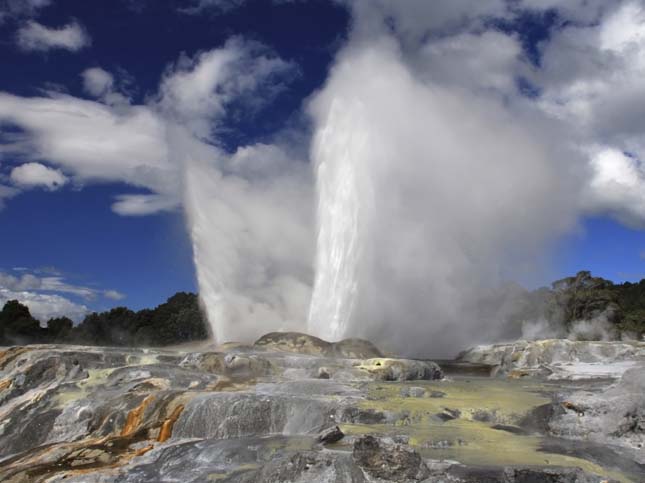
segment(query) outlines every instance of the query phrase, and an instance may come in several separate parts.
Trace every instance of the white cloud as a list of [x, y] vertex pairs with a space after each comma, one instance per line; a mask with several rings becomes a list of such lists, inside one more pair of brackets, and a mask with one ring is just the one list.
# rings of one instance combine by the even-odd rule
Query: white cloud
[[213, 121], [225, 115], [228, 104], [234, 99], [239, 102], [246, 102], [246, 108], [250, 111], [271, 100], [283, 89], [284, 83], [295, 71], [294, 65], [281, 59], [260, 44], [244, 41], [239, 38], [232, 38], [221, 48], [201, 53], [192, 58], [184, 56], [171, 68], [166, 73], [159, 89], [159, 103], [166, 111], [168, 115], [185, 124], [199, 137], [208, 138], [213, 132]]
[[645, 206], [642, 191], [645, 186], [645, 178], [642, 163], [645, 158], [645, 108], [642, 101], [645, 96], [645, 85], [642, 81], [645, 76], [645, 5], [641, 2], [628, 0], [612, 3], [611, 8], [607, 8], [598, 22], [587, 25], [576, 25], [558, 30], [543, 50], [542, 68], [533, 73], [532, 80], [540, 89], [539, 105], [548, 114], [564, 121], [571, 126], [572, 139], [589, 158], [589, 182], [583, 202], [585, 208], [595, 213], [607, 213], [632, 226], [645, 226]]
[[65, 295], [72, 295], [87, 301], [94, 300], [100, 296], [112, 300], [121, 300], [126, 296], [115, 290], [100, 290], [95, 288], [76, 285], [69, 283], [60, 275], [52, 275], [42, 276], [37, 272], [22, 268], [19, 270], [13, 269], [22, 273], [19, 277], [0, 271], [0, 307], [8, 300], [16, 299], [29, 307], [33, 316], [43, 322], [52, 317], [66, 316], [76, 321], [80, 320], [89, 310], [85, 304], [80, 304], [69, 299]]
[[32, 273], [24, 273], [19, 277], [0, 272], [0, 287], [14, 291], [21, 291], [34, 290], [58, 292], [72, 294], [89, 300], [95, 298], [97, 293], [96, 289], [69, 284], [64, 281], [63, 277], [59, 276], [49, 276], [41, 277]]
[[616, 149], [606, 148], [598, 148], [592, 156], [591, 166], [593, 171], [592, 179], [586, 191], [586, 196], [583, 200], [584, 208], [591, 212], [609, 213], [626, 225], [643, 229], [645, 228], [645, 168], [639, 160]]
[[77, 51], [91, 44], [91, 40], [88, 34], [79, 23], [75, 21], [59, 28], [51, 28], [34, 21], [29, 21], [17, 31], [16, 40], [19, 47], [25, 51], [47, 51], [55, 49], [60, 49], [72, 51]]
[[0, 120], [17, 126], [27, 132], [17, 137], [13, 135], [2, 151], [10, 154], [14, 152], [32, 160], [41, 159], [59, 166], [78, 183], [112, 181], [123, 182], [150, 190], [150, 194], [120, 195], [113, 206], [115, 212], [125, 215], [143, 215], [176, 208], [181, 200], [183, 160], [177, 158], [169, 143], [167, 133], [170, 124], [178, 122], [188, 127], [194, 135], [207, 140], [217, 129], [219, 119], [225, 115], [226, 106], [235, 98], [253, 112], [283, 89], [285, 80], [294, 75], [294, 65], [280, 59], [258, 43], [246, 43], [239, 39], [233, 39], [221, 48], [202, 53], [192, 59], [184, 56], [168, 70], [161, 82], [158, 97], [147, 105], [131, 105], [129, 99], [114, 91], [114, 77], [98, 67], [83, 72], [85, 90], [101, 99], [97, 102], [52, 92], [46, 97], [23, 98], [0, 92]]
[[119, 292], [115, 290], [107, 290], [102, 293], [105, 298], [117, 301], [126, 298], [126, 295]]
[[0, 4], [0, 22], [3, 17], [14, 17], [33, 16], [37, 14], [39, 10], [50, 5], [53, 0], [6, 0]]
[[113, 89], [114, 79], [113, 75], [101, 68], [97, 67], [87, 69], [82, 73], [84, 88], [87, 93], [97, 98], [101, 97]]
[[375, 33], [381, 33], [393, 31], [405, 46], [417, 46], [432, 34], [451, 33], [466, 27], [473, 28], [481, 25], [485, 19], [504, 17], [508, 15], [507, 3], [503, 0], [479, 0], [475, 2], [468, 0], [409, 0], [404, 2], [396, 0], [342, 0], [352, 8], [354, 25], [352, 34], [355, 39], [366, 38], [372, 38]]
[[130, 105], [130, 98], [117, 90], [115, 84], [116, 84], [114, 76], [110, 73], [100, 67], [95, 67], [84, 70], [82, 74], [84, 90], [91, 96], [102, 101], [109, 106], [118, 107], [125, 109]]
[[177, 201], [173, 198], [169, 198], [165, 196], [156, 194], [146, 195], [136, 194], [138, 195], [117, 195], [117, 200], [112, 206], [113, 211], [118, 214], [124, 216], [142, 216], [149, 215], [163, 211], [171, 211], [177, 207]]
[[66, 184], [68, 180], [60, 170], [50, 168], [39, 163], [30, 162], [21, 165], [13, 169], [10, 176], [12, 181], [22, 187], [43, 186], [53, 191], [61, 187]]
[[17, 300], [28, 307], [32, 316], [37, 319], [42, 323], [44, 323], [51, 318], [60, 317], [64, 316], [78, 322], [90, 311], [85, 305], [76, 303], [64, 297], [54, 294], [46, 294], [23, 291], [12, 291], [4, 288], [0, 288], [0, 307], [10, 300]]
[[113, 106], [54, 93], [47, 97], [24, 98], [0, 93], [0, 120], [16, 125], [26, 131], [27, 137], [18, 144], [17, 148], [23, 157], [46, 160], [61, 167], [78, 182], [123, 182], [153, 191], [166, 201], [157, 204], [166, 208], [177, 206], [181, 181], [178, 174], [180, 167], [169, 161], [167, 144], [165, 139], [166, 123], [154, 110], [145, 106]]

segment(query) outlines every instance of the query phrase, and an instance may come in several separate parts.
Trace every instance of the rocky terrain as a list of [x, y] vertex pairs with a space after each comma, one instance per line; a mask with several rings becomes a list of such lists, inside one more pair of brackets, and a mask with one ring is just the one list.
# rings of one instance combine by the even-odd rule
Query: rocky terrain
[[[371, 343], [357, 339], [332, 344], [300, 333], [266, 334], [252, 346], [228, 344], [218, 347], [176, 351], [54, 345], [13, 346], [0, 352], [0, 481], [13, 482], [415, 482], [645, 482], [643, 451], [645, 428], [645, 344], [631, 343], [535, 342], [473, 348], [456, 362], [442, 363], [386, 357]], [[596, 367], [609, 362], [620, 365], [604, 372]]]

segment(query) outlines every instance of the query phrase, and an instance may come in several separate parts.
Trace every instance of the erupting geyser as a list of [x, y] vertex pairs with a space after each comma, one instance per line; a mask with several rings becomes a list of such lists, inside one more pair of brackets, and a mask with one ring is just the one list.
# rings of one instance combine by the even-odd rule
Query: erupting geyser
[[[185, 166], [185, 205], [188, 215], [201, 294], [217, 340], [250, 340], [272, 330], [302, 330], [331, 341], [352, 337], [368, 338], [393, 352], [449, 356], [476, 342], [489, 342], [503, 337], [502, 327], [514, 293], [501, 288], [507, 280], [526, 280], [553, 242], [573, 228], [581, 207], [586, 158], [574, 145], [577, 133], [542, 105], [518, 91], [514, 69], [522, 46], [504, 32], [464, 33], [453, 43], [421, 41], [398, 24], [393, 27], [384, 20], [399, 3], [382, 4], [383, 11], [372, 8], [373, 2], [356, 2], [352, 8], [354, 23], [346, 44], [338, 53], [323, 87], [304, 103], [313, 127], [311, 141], [306, 130], [276, 136], [272, 143], [247, 146], [228, 154], [217, 143], [217, 129], [205, 136], [201, 127], [224, 117], [229, 103], [275, 91], [276, 75], [287, 73], [289, 64], [261, 51], [234, 41], [225, 47], [236, 55], [204, 54], [197, 63], [174, 74], [195, 83], [195, 89], [171, 91], [167, 102], [187, 104], [191, 119], [202, 112], [201, 92], [212, 106], [203, 123], [187, 123], [191, 131], [182, 142], [173, 141], [175, 156]], [[491, 66], [478, 64], [480, 50], [496, 53]], [[302, 153], [309, 144], [309, 160]], [[472, 62], [455, 63], [461, 57]]]
[[384, 33], [368, 42], [354, 40], [341, 52], [324, 88], [310, 101], [309, 112], [316, 126], [310, 155], [317, 178], [318, 200], [318, 233], [314, 284], [307, 331], [330, 341], [357, 336], [377, 341], [392, 351], [450, 356], [471, 342], [497, 338], [503, 322], [502, 306], [482, 307], [481, 300], [495, 287], [541, 253], [548, 241], [571, 225], [574, 189], [567, 175], [557, 168], [561, 145], [546, 142], [530, 128], [536, 121], [521, 111], [494, 98], [486, 99], [438, 82], [406, 61], [396, 40]]
[[352, 158], [354, 151], [348, 144], [357, 144], [367, 150], [367, 139], [353, 129], [353, 119], [343, 115], [343, 106], [337, 102], [330, 110], [328, 125], [317, 134], [313, 146], [314, 157], [317, 161], [316, 172], [319, 197], [318, 208], [318, 248], [316, 258], [316, 276], [310, 308], [308, 329], [311, 333], [328, 340], [341, 340], [346, 331], [352, 316], [358, 288], [357, 271], [363, 240], [361, 234], [361, 205], [362, 197], [361, 182], [365, 183], [367, 178], [361, 173]]

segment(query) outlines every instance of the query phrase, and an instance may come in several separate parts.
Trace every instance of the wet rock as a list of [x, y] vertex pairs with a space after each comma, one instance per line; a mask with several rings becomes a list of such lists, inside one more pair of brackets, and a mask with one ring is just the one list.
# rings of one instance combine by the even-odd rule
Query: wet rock
[[316, 337], [305, 334], [293, 332], [273, 332], [263, 336], [254, 343], [255, 347], [261, 348], [272, 351], [291, 352], [302, 354], [323, 356], [331, 354], [333, 350], [332, 344]]
[[259, 482], [266, 483], [297, 483], [306, 482], [353, 483], [368, 483], [361, 471], [352, 460], [350, 455], [311, 453], [299, 453], [287, 458], [273, 460], [265, 465], [259, 470], [235, 477], [224, 481], [232, 483], [255, 483]]
[[328, 368], [324, 367], [320, 367], [318, 370], [318, 372], [317, 377], [320, 379], [330, 379], [331, 376]]
[[402, 397], [421, 398], [425, 397], [426, 393], [426, 389], [419, 387], [405, 387], [401, 389], [400, 393]]
[[521, 435], [526, 435], [530, 433], [526, 430], [520, 427], [509, 425], [497, 424], [492, 426], [492, 429], [494, 429], [507, 432], [512, 434]]
[[333, 351], [337, 356], [350, 359], [365, 359], [383, 357], [383, 355], [379, 349], [370, 342], [362, 339], [351, 338], [353, 339], [346, 339], [333, 344]]
[[442, 412], [437, 414], [436, 416], [441, 420], [445, 422], [448, 421], [452, 420], [457, 419], [461, 416], [461, 411], [460, 411], [456, 409], [444, 408]]
[[342, 409], [340, 419], [343, 423], [364, 424], [380, 424], [385, 422], [390, 419], [389, 415], [383, 412], [372, 409], [364, 409], [356, 407], [347, 407]]
[[[512, 382], [493, 380], [497, 387], [489, 395], [484, 380], [447, 380], [435, 383], [405, 382], [441, 378], [441, 372], [433, 362], [380, 357], [372, 345], [356, 339], [332, 344], [299, 334], [267, 336], [264, 343], [252, 347], [239, 345], [222, 347], [221, 351], [183, 352], [121, 348], [93, 348], [51, 345], [0, 351], [0, 481], [44, 483], [137, 483], [142, 481], [199, 483], [212, 480], [224, 482], [349, 482], [422, 481], [431, 482], [536, 481], [544, 467], [531, 468], [532, 473], [503, 473], [509, 468], [489, 467], [484, 470], [444, 461], [427, 464], [413, 448], [422, 446], [424, 454], [459, 459], [461, 445], [478, 457], [486, 455], [488, 438], [525, 439], [514, 433], [524, 411], [549, 399], [525, 395], [532, 381]], [[567, 434], [569, 417], [582, 418], [587, 431], [602, 409], [589, 391], [566, 392], [543, 413], [531, 414], [551, 434]], [[609, 434], [602, 431], [593, 436], [619, 445], [628, 440], [637, 443], [644, 424], [637, 398], [627, 405], [610, 398], [645, 392], [638, 379], [624, 378], [625, 386], [605, 395], [613, 408], [621, 409]], [[638, 474], [639, 466], [629, 467], [630, 453], [620, 459], [599, 441], [598, 446], [613, 457], [603, 461], [596, 450], [570, 455], [612, 467], [614, 461]], [[474, 417], [480, 388], [489, 396], [482, 408], [493, 416], [486, 420]], [[514, 403], [511, 416], [502, 401], [520, 387], [525, 402]], [[436, 415], [438, 411], [447, 418], [461, 417], [457, 424], [441, 424]], [[563, 406], [563, 401], [584, 409], [584, 416]], [[496, 428], [508, 433], [502, 436], [491, 428], [495, 423], [513, 426]], [[499, 417], [495, 417], [497, 393], [500, 399]], [[567, 446], [545, 454], [571, 451]], [[459, 434], [450, 435], [451, 426], [458, 426]], [[520, 450], [511, 458], [524, 457]], [[288, 350], [273, 348], [284, 344]], [[535, 462], [535, 450], [529, 456]]]
[[426, 441], [423, 445], [424, 448], [436, 449], [440, 449], [451, 448], [455, 446], [464, 446], [468, 443], [460, 438], [454, 440], [432, 440]]
[[430, 471], [419, 454], [408, 446], [399, 444], [387, 444], [372, 436], [366, 436], [355, 441], [352, 455], [357, 464], [372, 477], [394, 482], [421, 481], [430, 476]]
[[265, 358], [254, 354], [244, 354], [233, 352], [228, 354], [211, 352], [204, 353], [195, 353], [187, 355], [180, 361], [180, 366], [184, 368], [191, 369], [229, 376], [249, 378], [267, 376], [275, 373], [277, 370], [271, 362]]
[[576, 468], [550, 468], [546, 469], [542, 468], [508, 468], [504, 470], [504, 481], [511, 483], [610, 483], [610, 480], [594, 475], [587, 473], [580, 469]]
[[[455, 480], [449, 480], [461, 483], [617, 483], [616, 481], [586, 472], [578, 468], [518, 468], [514, 467], [498, 468], [491, 468], [469, 467], [461, 465], [453, 465], [446, 470]], [[434, 480], [429, 481], [441, 481], [440, 479]]]
[[326, 429], [321, 432], [318, 436], [317, 440], [324, 444], [332, 444], [337, 442], [341, 440], [344, 436], [344, 434], [338, 426], [334, 426]]
[[431, 362], [403, 359], [376, 358], [366, 360], [358, 367], [362, 370], [372, 375], [376, 380], [389, 381], [433, 380], [435, 380], [443, 378], [443, 373], [437, 364]]
[[269, 395], [238, 392], [229, 393], [207, 393], [196, 396], [187, 403], [181, 418], [177, 421], [173, 436], [179, 438], [205, 438], [224, 439], [275, 434], [316, 434], [329, 425], [330, 420], [337, 410], [338, 403], [334, 401], [309, 397], [305, 395], [279, 394]]
[[544, 434], [549, 432], [549, 422], [565, 412], [564, 408], [560, 404], [552, 403], [548, 403], [537, 407], [532, 410], [520, 421], [519, 426], [524, 428]]
[[352, 359], [364, 359], [378, 357], [382, 357], [381, 351], [369, 341], [358, 339], [348, 339], [335, 343], [331, 343], [310, 335], [293, 332], [275, 332], [267, 334], [256, 341], [254, 345], [256, 347], [271, 351], [288, 352], [301, 354]]
[[645, 361], [645, 343], [636, 342], [573, 341], [565, 339], [553, 339], [533, 341], [518, 341], [514, 343], [476, 346], [460, 354], [458, 360], [462, 362], [496, 366], [499, 373], [513, 376], [517, 378], [535, 376], [558, 380], [576, 380], [610, 378], [620, 378], [625, 371]]
[[549, 414], [546, 426], [549, 433], [556, 436], [605, 444], [609, 443], [622, 447], [624, 451], [629, 451], [637, 462], [645, 465], [645, 454], [642, 450], [645, 446], [645, 365], [627, 371], [619, 382], [600, 392], [577, 391], [567, 395], [565, 400], [561, 402], [559, 411], [554, 410]]

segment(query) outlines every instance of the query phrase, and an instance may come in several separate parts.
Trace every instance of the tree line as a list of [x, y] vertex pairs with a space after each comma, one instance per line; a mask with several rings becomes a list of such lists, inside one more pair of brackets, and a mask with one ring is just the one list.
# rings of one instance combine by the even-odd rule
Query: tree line
[[208, 325], [205, 317], [200, 309], [197, 295], [191, 293], [179, 292], [154, 309], [144, 309], [136, 312], [124, 307], [117, 307], [105, 312], [88, 314], [78, 325], [74, 325], [73, 321], [66, 317], [51, 318], [44, 326], [30, 314], [28, 307], [15, 300], [6, 302], [0, 314], [0, 345], [18, 345], [44, 343], [56, 343], [111, 346], [162, 346], [191, 341], [208, 339]]

